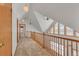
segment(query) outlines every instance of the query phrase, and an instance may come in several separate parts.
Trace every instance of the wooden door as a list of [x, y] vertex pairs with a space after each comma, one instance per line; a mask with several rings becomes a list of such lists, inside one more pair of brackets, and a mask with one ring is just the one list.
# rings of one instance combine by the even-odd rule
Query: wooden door
[[[12, 34], [12, 17], [11, 6], [8, 6], [8, 4], [2, 4], [4, 5], [0, 5], [0, 56], [8, 56], [12, 55], [12, 37], [10, 36], [12, 36], [11, 32]], [[10, 5], [11, 5], [11, 4], [10, 3]]]

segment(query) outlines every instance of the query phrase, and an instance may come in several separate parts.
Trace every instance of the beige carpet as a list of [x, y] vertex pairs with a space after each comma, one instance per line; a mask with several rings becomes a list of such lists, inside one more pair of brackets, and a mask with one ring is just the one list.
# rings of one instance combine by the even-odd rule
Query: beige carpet
[[30, 38], [27, 38], [19, 40], [18, 44], [16, 49], [15, 56], [50, 56], [50, 53], [49, 53], [44, 49], [36, 42]]

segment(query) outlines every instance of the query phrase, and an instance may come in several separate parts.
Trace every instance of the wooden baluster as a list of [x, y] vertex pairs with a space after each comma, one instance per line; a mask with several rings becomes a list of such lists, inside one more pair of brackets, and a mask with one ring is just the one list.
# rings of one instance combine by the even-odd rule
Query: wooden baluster
[[[53, 45], [51, 42], [51, 44], [52, 48], [51, 46], [52, 52], [52, 56], [53, 54]], [[51, 41], [52, 42], [53, 42], [53, 36]]]
[[54, 37], [55, 42], [53, 43], [55, 43], [54, 48], [55, 46], [55, 57], [56, 55], [56, 37]]
[[54, 43], [53, 41], [54, 45], [54, 57], [55, 55], [55, 36], [54, 39]]
[[55, 57], [56, 55], [56, 51], [57, 53], [56, 48], [56, 40], [57, 38], [55, 36]]
[[61, 57], [62, 55], [62, 38], [61, 40]]
[[71, 56], [73, 56], [73, 42], [71, 40]]
[[68, 50], [69, 50], [68, 47], [68, 39], [67, 42], [67, 57], [69, 55]]
[[64, 48], [63, 46], [64, 50], [63, 54], [65, 57], [65, 40], [63, 38], [63, 42]]
[[[51, 42], [52, 46], [52, 55], [54, 55], [53, 52], [53, 45]], [[52, 37], [52, 42], [53, 42], [54, 37]]]
[[58, 36], [57, 38], [57, 57], [58, 55]]
[[55, 37], [55, 52], [56, 50], [55, 54], [57, 57], [57, 37]]
[[44, 33], [43, 34], [43, 48], [45, 48], [45, 44]]
[[50, 44], [51, 49], [51, 53], [53, 57], [53, 53], [52, 50], [53, 52], [53, 47], [52, 43], [51, 43], [53, 41], [53, 37], [51, 37], [51, 42], [50, 42], [51, 46]]
[[[40, 34], [40, 35], [43, 35], [43, 47], [49, 50], [52, 50], [50, 51], [52, 55], [53, 54], [54, 56], [57, 56], [58, 55], [59, 56], [61, 52], [61, 55], [64, 55], [65, 56], [67, 52], [67, 56], [69, 56], [70, 55], [70, 53], [69, 53], [70, 50], [69, 49], [70, 48], [70, 44], [69, 44], [71, 42], [71, 55], [73, 56], [74, 55], [73, 53], [74, 52], [73, 50], [75, 49], [73, 47], [74, 47], [73, 43], [76, 42], [76, 54], [78, 56], [78, 43], [79, 41], [72, 39], [73, 40], [67, 39], [68, 38], [58, 37], [58, 36], [53, 36], [53, 35], [51, 36], [51, 35], [48, 35], [43, 33], [43, 34]], [[34, 40], [38, 40], [36, 38], [37, 33], [36, 32], [32, 32], [33, 38]], [[46, 37], [50, 37], [50, 39], [45, 39]], [[50, 42], [53, 42], [53, 43], [51, 43], [52, 45], [50, 45]], [[62, 45], [65, 47], [62, 49]], [[67, 43], [67, 47], [66, 47], [66, 43]], [[61, 51], [60, 51], [60, 48], [61, 48]], [[53, 47], [51, 48], [51, 46]], [[67, 50], [66, 52], [65, 50]], [[66, 41], [68, 41], [66, 42]], [[71, 41], [69, 42], [69, 41]], [[66, 48], [68, 48], [66, 49]], [[60, 46], [61, 45], [61, 46]], [[65, 48], [66, 47], [66, 48]], [[64, 49], [64, 50], [63, 49]], [[63, 51], [62, 51], [63, 50]], [[64, 52], [64, 53], [63, 52]], [[63, 53], [63, 54], [62, 53]]]
[[50, 41], [49, 41], [51, 53], [52, 55], [52, 51], [50, 42], [52, 41], [52, 37], [50, 37]]
[[59, 55], [59, 37], [58, 39], [58, 57]]
[[55, 38], [54, 36], [54, 54], [56, 57], [56, 51], [55, 53], [56, 48], [55, 43], [56, 45]]
[[46, 41], [45, 36], [46, 38], [45, 32], [44, 35], [44, 48], [46, 48]]
[[78, 45], [76, 41], [76, 56], [78, 56]]
[[57, 57], [57, 37], [55, 37], [55, 54]]
[[[53, 52], [54, 50], [54, 36], [53, 38]], [[54, 51], [53, 54], [54, 56]]]

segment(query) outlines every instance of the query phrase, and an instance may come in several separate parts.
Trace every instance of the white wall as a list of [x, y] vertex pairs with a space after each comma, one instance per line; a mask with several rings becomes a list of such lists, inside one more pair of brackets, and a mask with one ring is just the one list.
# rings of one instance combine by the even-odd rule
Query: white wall
[[24, 14], [23, 9], [22, 11], [22, 6], [25, 4], [13, 4], [12, 7], [12, 55], [14, 55], [16, 49], [17, 43], [17, 21], [18, 17], [20, 20]]
[[77, 30], [78, 32], [79, 30], [79, 3], [38, 3], [40, 4], [36, 3], [32, 3], [34, 4], [31, 4], [32, 9], [35, 10], [40, 13], [53, 19], [56, 21], [61, 22], [59, 23], [65, 24], [72, 28], [73, 29]]
[[15, 13], [13, 9], [12, 14], [12, 55], [14, 55], [16, 49], [17, 43], [17, 18]]
[[[48, 30], [51, 25], [54, 21], [54, 20], [49, 18], [49, 20], [46, 20], [46, 17], [39, 13], [35, 11], [36, 12], [34, 12], [38, 22], [39, 23], [42, 30], [42, 32], [46, 32], [46, 30]], [[36, 23], [36, 25], [37, 25], [37, 24]]]
[[[19, 4], [15, 3], [13, 4], [12, 5], [12, 55], [14, 55], [17, 45], [17, 19], [22, 20], [22, 19], [24, 16], [25, 15], [28, 19], [28, 16], [23, 10], [24, 3], [17, 3]], [[37, 31], [37, 29], [36, 29], [32, 26], [28, 25], [28, 29], [26, 26], [26, 30], [27, 29], [30, 31]], [[34, 17], [34, 19], [35, 19], [35, 18]], [[26, 18], [26, 20], [27, 20], [27, 19]]]
[[38, 21], [35, 14], [34, 15], [34, 11], [30, 8], [31, 9], [29, 15], [29, 19], [27, 20], [31, 20], [31, 24], [38, 30], [42, 32], [42, 30]]
[[26, 25], [26, 31], [38, 32], [41, 32], [37, 30], [33, 25], [27, 24]]

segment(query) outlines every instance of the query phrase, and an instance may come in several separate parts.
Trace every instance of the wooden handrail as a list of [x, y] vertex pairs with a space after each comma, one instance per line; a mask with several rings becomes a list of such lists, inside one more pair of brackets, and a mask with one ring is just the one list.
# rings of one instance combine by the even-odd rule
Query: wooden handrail
[[[56, 35], [52, 34], [53, 35], [45, 33], [34, 32], [30, 32], [33, 33], [33, 37], [34, 35], [33, 39], [38, 42], [41, 46], [51, 53], [51, 55], [56, 56], [67, 56], [71, 55], [71, 56], [75, 55], [74, 52], [75, 50], [76, 52], [76, 56], [78, 56], [79, 51], [78, 47], [79, 48], [78, 46], [79, 42], [78, 37], [77, 39], [75, 38], [76, 39], [73, 38], [61, 36]], [[71, 46], [71, 50], [70, 48]], [[76, 47], [76, 48], [75, 49], [75, 47]], [[70, 51], [71, 51], [71, 52], [70, 53]]]
[[[79, 38], [74, 37], [70, 37], [66, 36], [64, 38], [64, 35], [60, 36], [62, 35], [58, 35], [45, 33], [34, 32], [34, 33], [43, 34], [51, 37], [55, 37], [67, 40], [79, 42], [78, 38], [79, 40]], [[30, 32], [31, 32], [31, 31], [30, 30]], [[74, 39], [73, 40], [73, 38], [74, 38]]]
[[73, 37], [69, 38], [66, 36], [65, 38], [63, 34], [63, 37], [58, 35], [56, 37], [56, 35], [44, 34], [45, 35], [53, 37], [55, 37], [67, 40], [79, 42], [79, 39], [78, 41], [79, 38], [74, 38], [75, 39], [71, 38]]

